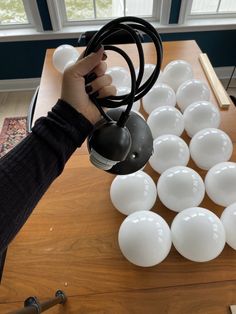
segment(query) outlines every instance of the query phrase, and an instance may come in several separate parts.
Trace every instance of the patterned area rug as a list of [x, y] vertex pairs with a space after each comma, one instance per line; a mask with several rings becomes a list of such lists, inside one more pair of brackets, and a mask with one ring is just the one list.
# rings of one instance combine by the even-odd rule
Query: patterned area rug
[[26, 117], [16, 117], [12, 118], [5, 118], [0, 136], [0, 157], [4, 156], [4, 155], [20, 142], [27, 134], [26, 125]]

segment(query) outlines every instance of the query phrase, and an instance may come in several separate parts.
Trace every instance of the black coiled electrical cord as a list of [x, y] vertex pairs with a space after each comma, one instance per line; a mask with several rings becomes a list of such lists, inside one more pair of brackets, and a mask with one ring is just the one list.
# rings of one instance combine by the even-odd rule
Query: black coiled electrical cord
[[[118, 18], [109, 22], [98, 31], [89, 42], [85, 51], [84, 56], [87, 56], [103, 43], [108, 38], [114, 35], [121, 30], [129, 33], [137, 47], [139, 58], [139, 72], [137, 78], [133, 64], [128, 55], [121, 49], [115, 46], [109, 45], [104, 45], [104, 50], [111, 50], [120, 54], [126, 61], [130, 70], [131, 80], [131, 90], [129, 94], [118, 96], [111, 96], [106, 98], [105, 106], [108, 108], [116, 108], [127, 104], [126, 110], [122, 114], [117, 122], [117, 125], [124, 126], [127, 119], [132, 108], [133, 103], [143, 97], [152, 87], [155, 83], [159, 75], [163, 56], [163, 52], [161, 39], [155, 28], [148, 22], [140, 18], [129, 16]], [[140, 86], [144, 72], [144, 55], [141, 42], [137, 32], [140, 32], [148, 35], [153, 42], [156, 50], [156, 65], [151, 75], [144, 84]], [[104, 107], [104, 99], [99, 99], [91, 95], [91, 99], [105, 119], [105, 120], [110, 121], [111, 119], [105, 112], [102, 107]]]

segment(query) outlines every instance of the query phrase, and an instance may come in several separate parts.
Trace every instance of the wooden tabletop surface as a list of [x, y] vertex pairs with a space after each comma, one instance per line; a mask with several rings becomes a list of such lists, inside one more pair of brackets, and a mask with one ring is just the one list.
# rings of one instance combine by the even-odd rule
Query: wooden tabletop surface
[[[84, 147], [75, 152], [67, 164], [63, 173], [50, 187], [27, 222], [9, 248], [0, 289], [0, 314], [21, 307], [23, 300], [31, 295], [36, 295], [42, 300], [53, 296], [57, 289], [63, 289], [69, 298], [66, 306], [57, 306], [48, 313], [153, 313], [190, 314], [194, 313], [218, 314], [229, 313], [229, 305], [236, 304], [236, 252], [226, 245], [221, 255], [216, 259], [206, 263], [194, 263], [179, 255], [173, 246], [169, 255], [161, 264], [150, 268], [142, 268], [129, 263], [122, 255], [118, 246], [117, 236], [120, 225], [125, 217], [112, 206], [109, 195], [110, 184], [115, 176], [97, 169], [89, 163], [86, 149]], [[48, 49], [46, 56], [36, 110], [36, 117], [45, 114], [56, 101], [60, 94], [61, 75], [52, 67], [52, 59], [53, 49]], [[194, 41], [164, 42], [164, 59], [162, 67], [174, 59], [184, 59], [192, 64], [195, 78], [207, 81], [198, 59], [200, 49]], [[236, 134], [236, 109], [232, 104], [228, 110], [221, 111], [222, 122], [220, 127], [230, 135], [235, 148]], [[161, 215], [170, 224], [176, 214], [157, 201], [152, 210]], [[223, 208], [215, 204], [206, 196], [201, 205], [220, 215]], [[144, 44], [146, 63], [155, 63], [152, 44]], [[131, 57], [137, 67], [136, 52], [133, 45], [121, 45]], [[109, 53], [108, 66], [125, 65], [120, 58]], [[156, 182], [159, 176], [147, 164], [145, 170]], [[191, 160], [188, 165], [199, 172], [204, 179], [206, 172], [197, 168]], [[211, 100], [217, 106], [216, 100], [211, 92]], [[236, 161], [236, 150], [230, 160]], [[189, 144], [189, 139], [184, 133], [183, 137]]]

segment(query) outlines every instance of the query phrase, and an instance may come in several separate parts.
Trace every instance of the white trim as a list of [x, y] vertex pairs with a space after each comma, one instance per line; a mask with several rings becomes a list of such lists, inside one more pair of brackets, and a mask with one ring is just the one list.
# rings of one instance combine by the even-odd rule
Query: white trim
[[37, 88], [38, 85], [39, 87], [40, 82], [40, 78], [28, 78], [26, 79], [16, 79], [4, 80], [0, 80], [0, 91], [5, 91], [3, 92], [10, 91], [31, 90], [33, 90]]
[[193, 0], [182, 0], [181, 5], [179, 16], [178, 24], [184, 24], [186, 21], [187, 17], [189, 14], [191, 10]]
[[27, 16], [30, 22], [35, 28], [38, 32], [39, 32], [43, 31], [43, 27], [41, 19], [39, 12], [38, 7], [36, 0], [23, 0], [24, 5]]
[[58, 31], [62, 29], [62, 25], [61, 21], [59, 8], [57, 0], [47, 0], [47, 4], [51, 21], [52, 25], [54, 31]]
[[[234, 69], [234, 67], [230, 66], [226, 67], [215, 67], [214, 69], [219, 79], [228, 79], [230, 78], [232, 73]], [[235, 72], [234, 77], [236, 77], [236, 73]]]
[[171, 8], [172, 0], [163, 0], [161, 4], [160, 15], [160, 24], [164, 25], [168, 25], [169, 23], [170, 14]]

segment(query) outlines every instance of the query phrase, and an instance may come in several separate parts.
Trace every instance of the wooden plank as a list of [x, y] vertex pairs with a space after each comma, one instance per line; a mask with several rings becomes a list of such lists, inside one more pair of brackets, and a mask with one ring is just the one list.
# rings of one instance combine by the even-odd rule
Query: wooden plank
[[232, 103], [229, 96], [225, 90], [222, 84], [218, 78], [206, 53], [202, 53], [199, 55], [199, 59], [203, 68], [208, 79], [212, 89], [217, 99], [219, 106], [224, 109], [228, 109], [229, 107]]

